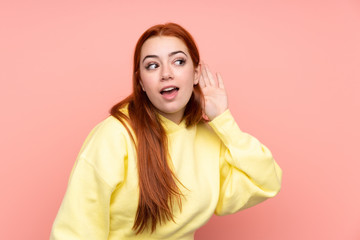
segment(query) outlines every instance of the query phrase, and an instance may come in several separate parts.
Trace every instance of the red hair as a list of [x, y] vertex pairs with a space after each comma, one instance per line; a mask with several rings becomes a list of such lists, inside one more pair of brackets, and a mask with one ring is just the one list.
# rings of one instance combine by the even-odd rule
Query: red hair
[[[136, 138], [137, 163], [139, 180], [139, 201], [133, 229], [138, 233], [140, 233], [149, 227], [152, 233], [156, 228], [157, 224], [165, 221], [174, 220], [172, 210], [175, 199], [181, 210], [181, 200], [182, 194], [176, 183], [180, 183], [168, 165], [169, 160], [167, 136], [164, 129], [159, 120], [156, 109], [142, 90], [140, 83], [140, 74], [139, 70], [140, 62], [140, 54], [142, 46], [147, 39], [157, 36], [173, 36], [182, 40], [187, 47], [193, 63], [194, 68], [198, 67], [200, 60], [199, 52], [192, 35], [179, 25], [174, 23], [167, 23], [153, 26], [144, 32], [137, 42], [134, 53], [133, 72], [133, 93], [123, 100], [111, 108], [110, 113], [120, 121], [126, 128], [135, 143], [134, 139], [125, 122], [129, 123], [133, 130]], [[197, 124], [202, 120], [202, 109], [203, 95], [198, 84], [194, 86], [192, 95], [185, 109], [183, 118], [186, 122], [187, 127]], [[129, 117], [119, 110], [126, 106], [128, 107]]]

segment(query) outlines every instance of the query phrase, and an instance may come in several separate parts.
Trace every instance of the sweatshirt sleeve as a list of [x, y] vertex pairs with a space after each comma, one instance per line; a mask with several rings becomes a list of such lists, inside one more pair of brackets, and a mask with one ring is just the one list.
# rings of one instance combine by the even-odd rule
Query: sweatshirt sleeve
[[88, 136], [81, 150], [72, 170], [65, 195], [53, 225], [50, 237], [50, 240], [104, 240], [108, 238], [110, 223], [110, 202], [112, 193], [121, 181], [124, 169], [123, 165], [126, 152], [124, 150], [124, 142], [121, 133], [114, 128], [114, 124], [107, 120], [97, 126]]
[[221, 215], [230, 214], [255, 205], [267, 199], [275, 196], [280, 190], [281, 185], [282, 171], [273, 158], [271, 152], [255, 138], [248, 134], [241, 131], [228, 109], [224, 113], [212, 120], [209, 124], [214, 130], [221, 140], [222, 144], [220, 152], [220, 191], [219, 200], [214, 214]]

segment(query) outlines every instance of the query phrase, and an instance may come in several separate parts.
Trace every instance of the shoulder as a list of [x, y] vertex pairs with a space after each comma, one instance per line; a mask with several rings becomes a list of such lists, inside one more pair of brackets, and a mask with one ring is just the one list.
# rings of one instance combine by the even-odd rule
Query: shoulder
[[[130, 126], [124, 118], [124, 121], [122, 122], [114, 116], [110, 115], [107, 117], [95, 126], [91, 131], [89, 135], [89, 137], [97, 138], [102, 139], [112, 139], [116, 140], [120, 136], [125, 137], [129, 136], [128, 131], [124, 125], [125, 123], [130, 130], [132, 130]], [[128, 117], [128, 112], [127, 107], [125, 107], [118, 110], [123, 114]]]
[[115, 186], [120, 182], [124, 180], [125, 172], [125, 162], [132, 144], [126, 129], [120, 121], [113, 116], [109, 116], [94, 127], [87, 137], [78, 155], [78, 161], [85, 161], [92, 166], [101, 177], [107, 182], [109, 186]]
[[95, 136], [100, 136], [112, 138], [115, 137], [119, 135], [126, 135], [127, 133], [125, 126], [115, 117], [110, 115], [111, 116], [109, 116], [99, 123], [91, 130], [90, 135]]
[[92, 132], [99, 134], [113, 135], [116, 134], [122, 134], [127, 132], [125, 126], [115, 117], [111, 115], [109, 116], [99, 123], [93, 128]]
[[209, 124], [210, 123], [205, 122], [201, 122], [197, 124], [197, 133], [198, 137], [206, 139], [208, 141], [212, 141], [219, 142], [220, 140], [218, 136], [214, 130]]
[[91, 130], [84, 143], [79, 154], [83, 156], [93, 155], [94, 153], [98, 153], [109, 151], [117, 151], [120, 149], [126, 150], [128, 139], [131, 139], [124, 125], [118, 119], [113, 116], [109, 116], [99, 123]]

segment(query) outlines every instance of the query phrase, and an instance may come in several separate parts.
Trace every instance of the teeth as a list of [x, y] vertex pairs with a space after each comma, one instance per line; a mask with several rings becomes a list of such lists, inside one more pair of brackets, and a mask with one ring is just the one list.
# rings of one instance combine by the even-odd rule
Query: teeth
[[166, 88], [161, 91], [170, 91], [176, 88], [174, 87], [168, 87], [170, 88]]

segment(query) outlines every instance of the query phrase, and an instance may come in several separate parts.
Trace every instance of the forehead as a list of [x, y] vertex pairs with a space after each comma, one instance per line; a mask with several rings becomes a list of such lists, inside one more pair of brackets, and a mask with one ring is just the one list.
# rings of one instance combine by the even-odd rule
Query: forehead
[[180, 39], [176, 37], [168, 36], [155, 36], [157, 37], [152, 37], [146, 40], [143, 45], [141, 49], [141, 57], [143, 57], [147, 55], [159, 55], [157, 56], [167, 55], [172, 52], [180, 50], [186, 52], [184, 53], [188, 53], [187, 47], [186, 46], [184, 42]]

